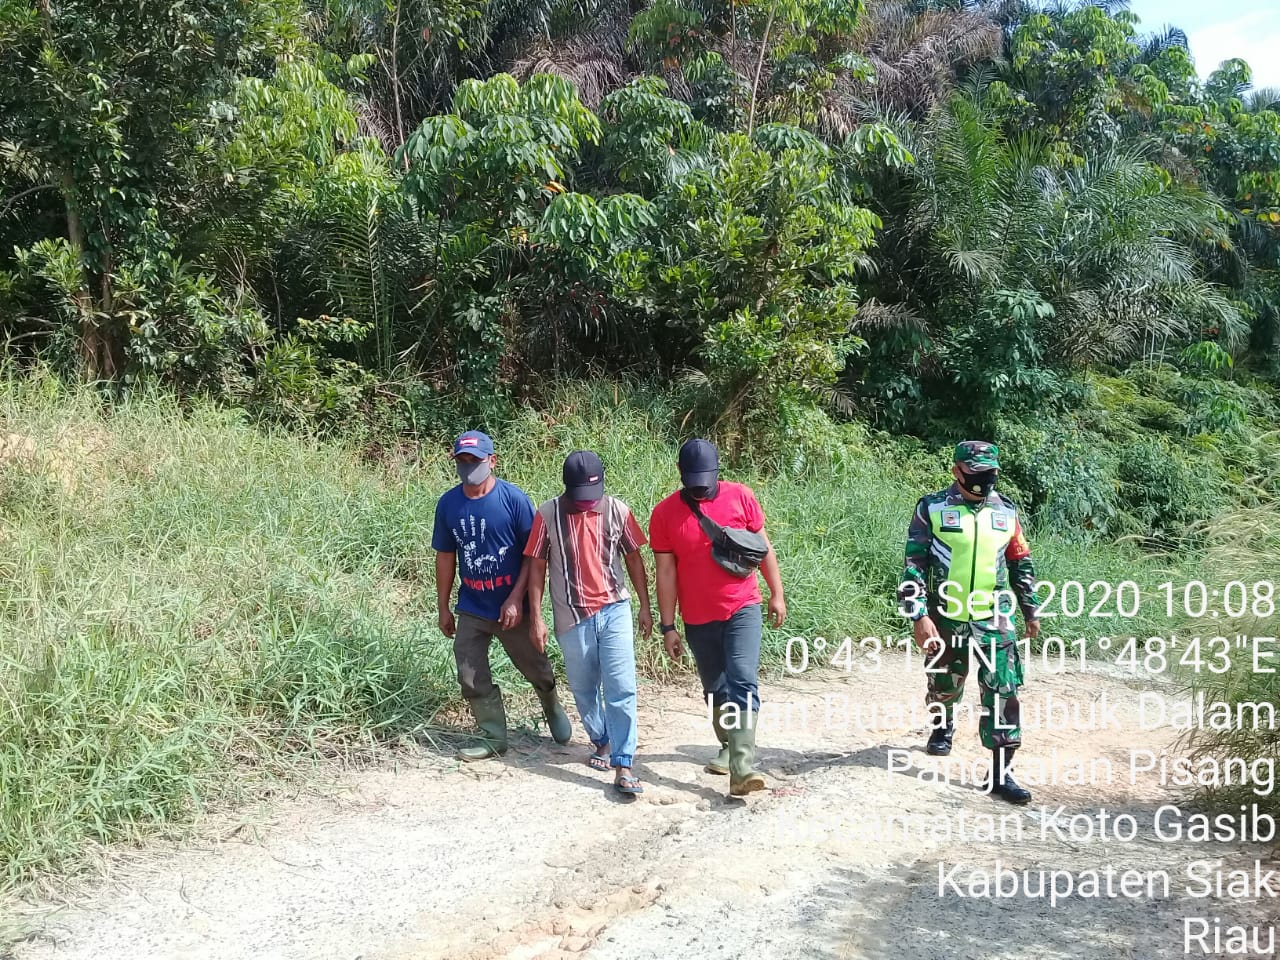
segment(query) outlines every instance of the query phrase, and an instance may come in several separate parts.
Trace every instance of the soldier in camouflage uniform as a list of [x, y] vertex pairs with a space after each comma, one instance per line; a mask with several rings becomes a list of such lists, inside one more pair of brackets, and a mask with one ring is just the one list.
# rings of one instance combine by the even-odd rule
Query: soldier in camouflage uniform
[[965, 441], [956, 446], [952, 471], [955, 482], [948, 488], [920, 499], [909, 527], [903, 575], [898, 590], [900, 610], [913, 621], [914, 640], [926, 653], [929, 667], [927, 703], [943, 705], [946, 722], [935, 728], [926, 746], [929, 754], [941, 756], [950, 753], [954, 732], [953, 706], [961, 699], [970, 667], [972, 646], [981, 645], [978, 676], [984, 713], [980, 726], [981, 743], [993, 753], [991, 792], [1010, 802], [1025, 805], [1032, 794], [1017, 784], [1011, 774], [1012, 755], [1021, 742], [1017, 693], [1025, 677], [1013, 621], [1015, 600], [1023, 612], [1028, 638], [1039, 635], [1038, 601], [1030, 552], [1015, 504], [994, 490], [999, 470], [997, 446], [981, 441]]

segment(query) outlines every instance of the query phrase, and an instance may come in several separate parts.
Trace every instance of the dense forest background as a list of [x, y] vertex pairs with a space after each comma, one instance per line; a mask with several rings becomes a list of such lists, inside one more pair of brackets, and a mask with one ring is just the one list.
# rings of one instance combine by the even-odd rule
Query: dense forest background
[[682, 427], [712, 432], [732, 453], [794, 472], [822, 463], [842, 425], [853, 422], [941, 447], [963, 433], [989, 436], [1006, 445], [1008, 486], [1042, 520], [1066, 529], [1173, 538], [1226, 503], [1249, 504], [1276, 491], [1276, 341], [1280, 308], [1280, 92], [1251, 89], [1249, 66], [1234, 59], [1200, 80], [1179, 29], [1150, 33], [1121, 4], [844, 0], [0, 0], [0, 329], [12, 367], [51, 369], [122, 394], [156, 383], [311, 430], [434, 438], [476, 421], [499, 432], [520, 405], [539, 404], [558, 379], [608, 375], [673, 390]]

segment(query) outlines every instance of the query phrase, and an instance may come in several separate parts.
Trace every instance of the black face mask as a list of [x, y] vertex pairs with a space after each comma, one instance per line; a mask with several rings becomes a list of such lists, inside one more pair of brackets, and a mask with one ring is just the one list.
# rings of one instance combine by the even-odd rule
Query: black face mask
[[708, 486], [690, 486], [685, 488], [694, 499], [700, 501], [705, 501], [713, 498], [717, 492], [718, 484]]
[[998, 470], [985, 470], [971, 472], [961, 471], [963, 478], [961, 485], [966, 492], [972, 495], [986, 497], [994, 490], [998, 477]]

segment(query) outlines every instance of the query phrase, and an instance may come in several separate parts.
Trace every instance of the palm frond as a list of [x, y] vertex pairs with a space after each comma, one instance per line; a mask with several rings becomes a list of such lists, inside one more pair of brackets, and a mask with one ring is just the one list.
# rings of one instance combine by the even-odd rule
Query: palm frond
[[920, 314], [904, 303], [886, 303], [870, 297], [859, 306], [854, 325], [854, 331], [913, 331], [922, 333], [927, 330], [927, 322]]
[[1245, 109], [1251, 113], [1259, 113], [1265, 111], [1280, 111], [1280, 87], [1267, 87], [1263, 88], [1257, 88], [1249, 92], [1245, 98]]
[[539, 73], [548, 73], [563, 77], [574, 84], [583, 103], [596, 110], [605, 96], [628, 82], [635, 75], [628, 64], [625, 48], [626, 36], [625, 21], [604, 16], [577, 33], [552, 41], [543, 39], [523, 53], [511, 64], [510, 72], [520, 80]]

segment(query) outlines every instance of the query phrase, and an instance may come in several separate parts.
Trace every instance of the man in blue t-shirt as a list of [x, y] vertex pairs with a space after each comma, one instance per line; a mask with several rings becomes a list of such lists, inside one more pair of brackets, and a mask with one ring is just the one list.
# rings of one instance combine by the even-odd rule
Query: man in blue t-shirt
[[[500, 689], [493, 682], [489, 660], [489, 644], [496, 635], [515, 666], [536, 689], [551, 733], [557, 743], [569, 742], [572, 726], [556, 695], [554, 671], [546, 655], [535, 648], [527, 630], [517, 628], [524, 616], [528, 562], [523, 555], [535, 515], [530, 497], [518, 487], [493, 475], [497, 462], [491, 438], [478, 431], [467, 431], [455, 441], [452, 457], [461, 483], [444, 494], [437, 503], [432, 542], [435, 551], [439, 625], [445, 636], [452, 638], [459, 683], [476, 721], [486, 738], [483, 744], [458, 751], [462, 760], [479, 760], [507, 752], [506, 716]], [[456, 616], [449, 606], [457, 571], [461, 573]]]

